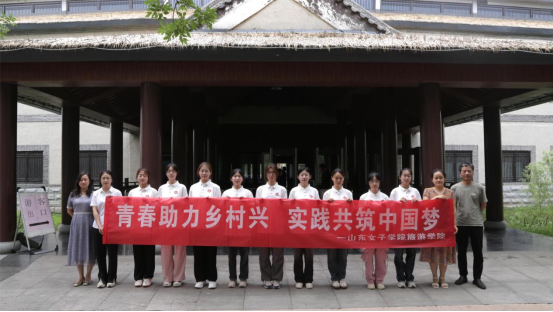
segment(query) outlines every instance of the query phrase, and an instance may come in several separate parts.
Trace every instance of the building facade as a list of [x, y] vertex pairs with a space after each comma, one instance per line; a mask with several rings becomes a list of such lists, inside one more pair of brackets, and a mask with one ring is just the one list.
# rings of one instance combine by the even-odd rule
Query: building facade
[[[175, 41], [166, 42], [157, 32], [158, 23], [144, 17], [144, 12], [130, 12], [80, 14], [34, 15], [20, 18], [20, 23], [0, 45], [1, 66], [0, 71], [0, 143], [3, 147], [0, 168], [6, 178], [0, 181], [0, 241], [12, 240], [14, 230], [17, 151], [17, 102], [61, 113], [61, 175], [62, 223], [66, 226], [72, 221], [65, 211], [64, 202], [80, 169], [81, 145], [86, 144], [80, 120], [109, 127], [109, 165], [114, 173], [114, 182], [122, 184], [125, 170], [124, 133], [140, 133], [140, 165], [150, 169], [152, 187], [158, 187], [164, 181], [163, 167], [169, 160], [181, 164], [180, 181], [188, 185], [196, 180], [196, 165], [209, 160], [214, 166], [214, 177], [223, 187], [230, 168], [238, 166], [248, 168], [247, 188], [264, 184], [263, 169], [269, 160], [287, 167], [283, 184], [294, 184], [298, 165], [307, 163], [316, 169], [321, 162], [346, 170], [346, 186], [358, 198], [365, 190], [367, 173], [374, 169], [383, 173], [383, 191], [388, 192], [397, 185], [398, 151], [403, 163], [415, 167], [415, 186], [420, 188], [432, 185], [427, 173], [436, 168], [445, 166], [445, 128], [483, 118], [485, 180], [502, 180], [502, 139], [501, 114], [553, 101], [553, 63], [549, 51], [553, 50], [552, 24], [534, 19], [512, 21], [507, 18], [478, 18], [474, 14], [450, 16], [451, 2], [439, 3], [439, 23], [427, 22], [435, 15], [407, 14], [389, 14], [381, 10], [371, 11], [358, 2], [347, 0], [216, 0], [207, 4], [217, 11], [218, 18], [212, 30], [203, 28], [193, 33], [186, 47]], [[486, 229], [504, 229], [502, 184], [487, 183], [488, 205]], [[423, 1], [395, 1], [415, 9]], [[548, 10], [541, 8], [528, 11], [535, 17]], [[96, 7], [100, 12], [104, 2], [96, 1]], [[27, 154], [27, 165], [35, 158]], [[421, 145], [412, 142], [417, 135]]]

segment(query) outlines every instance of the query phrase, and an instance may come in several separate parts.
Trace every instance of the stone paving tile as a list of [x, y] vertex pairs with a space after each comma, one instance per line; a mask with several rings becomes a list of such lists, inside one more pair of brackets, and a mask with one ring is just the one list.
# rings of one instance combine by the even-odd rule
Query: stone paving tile
[[541, 283], [541, 282], [532, 281], [530, 282], [523, 282], [509, 283], [505, 283], [504, 286], [508, 288], [516, 294], [516, 295], [530, 303], [546, 303], [553, 304], [553, 289]]
[[321, 276], [322, 271], [319, 274], [315, 273], [313, 283], [315, 288], [309, 289], [304, 288], [300, 289], [295, 289], [294, 273], [291, 271], [286, 271], [287, 277], [290, 282], [288, 288], [293, 309], [336, 309], [341, 308], [332, 288], [328, 286], [328, 281], [325, 276]]
[[484, 304], [480, 301], [464, 288], [458, 286], [446, 279], [449, 285], [448, 289], [439, 288], [435, 290], [431, 285], [431, 283], [418, 283], [418, 287], [433, 301], [434, 305], [439, 306], [467, 305], [480, 305]]
[[514, 268], [514, 270], [524, 275], [529, 277], [531, 279], [542, 281], [553, 280], [553, 265], [551, 266], [523, 266], [516, 268]]
[[481, 302], [484, 304], [505, 304], [524, 303], [528, 303], [528, 301], [522, 298], [508, 288], [501, 286], [494, 286], [492, 287], [487, 285], [487, 290], [482, 290], [476, 287], [466, 288], [467, 291]]

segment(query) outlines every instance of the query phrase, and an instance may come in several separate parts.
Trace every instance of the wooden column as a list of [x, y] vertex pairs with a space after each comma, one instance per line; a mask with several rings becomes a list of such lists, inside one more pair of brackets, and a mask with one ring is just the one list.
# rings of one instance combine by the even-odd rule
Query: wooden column
[[411, 147], [412, 149], [411, 133], [403, 133], [402, 136], [402, 167], [408, 167], [412, 169], [413, 169], [411, 165]]
[[430, 174], [436, 168], [444, 169], [443, 124], [442, 126], [441, 110], [440, 87], [438, 83], [426, 83], [419, 86], [420, 105], [421, 153], [421, 161], [423, 188], [434, 186], [431, 181]]
[[0, 182], [0, 253], [5, 254], [11, 252], [16, 226], [16, 216], [17, 212], [16, 203], [16, 166], [17, 144], [17, 85], [6, 83], [0, 83], [0, 171], [2, 175]]
[[207, 152], [207, 158], [206, 156], [207, 161], [211, 163], [213, 170], [212, 176], [215, 179], [227, 178], [225, 177], [218, 177], [216, 174], [218, 173], [217, 150], [218, 128], [217, 111], [211, 109], [208, 114], [207, 123]]
[[364, 121], [360, 120], [356, 120], [354, 127], [354, 166], [353, 170], [354, 183], [353, 188], [354, 194], [354, 198], [357, 199], [367, 190], [367, 146], [366, 125]]
[[79, 157], [80, 151], [80, 107], [72, 105], [62, 106], [62, 149], [61, 153], [62, 169], [62, 183], [61, 187], [62, 195], [62, 219], [57, 231], [61, 233], [69, 233], [71, 217], [67, 212], [67, 201], [70, 193], [74, 188], [74, 183], [80, 171]]
[[190, 152], [190, 134], [191, 130], [189, 120], [184, 101], [180, 100], [175, 100], [172, 104], [173, 109], [172, 122], [172, 136], [171, 161], [178, 165], [180, 170], [179, 175], [177, 178], [180, 182], [190, 187], [190, 186], [185, 178], [190, 176], [191, 159], [189, 156]]
[[150, 176], [149, 181], [151, 186], [158, 189], [162, 180], [161, 178], [163, 173], [162, 166], [162, 129], [161, 125], [162, 97], [162, 87], [156, 83], [148, 82], [141, 83], [141, 111], [140, 132], [141, 154], [141, 166], [150, 170]]
[[503, 230], [507, 228], [507, 224], [504, 220], [503, 207], [503, 187], [502, 164], [502, 151], [501, 128], [501, 123], [500, 119], [501, 111], [499, 106], [489, 106], [485, 105], [483, 108], [484, 130], [484, 144], [486, 191], [488, 202], [486, 213], [486, 217], [485, 226], [486, 230]]
[[[117, 189], [122, 190], [123, 184], [123, 126], [122, 122], [112, 122], [110, 125], [110, 169], [113, 175], [112, 186]], [[136, 168], [131, 168], [131, 177], [133, 177], [134, 172], [132, 171]]]
[[386, 103], [384, 106], [382, 120], [383, 118], [382, 137], [382, 171], [381, 175], [382, 179], [381, 186], [381, 191], [389, 195], [393, 188], [397, 187], [398, 183], [397, 152], [397, 131], [396, 108], [395, 103]]

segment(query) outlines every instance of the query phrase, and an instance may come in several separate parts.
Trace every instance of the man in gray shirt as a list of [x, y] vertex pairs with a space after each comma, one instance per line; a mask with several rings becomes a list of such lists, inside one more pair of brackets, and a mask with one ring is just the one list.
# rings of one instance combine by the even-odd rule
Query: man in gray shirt
[[474, 259], [473, 266], [473, 284], [482, 289], [486, 289], [485, 284], [481, 281], [481, 277], [483, 269], [483, 233], [484, 227], [483, 212], [487, 205], [487, 199], [484, 187], [480, 183], [473, 182], [474, 166], [470, 163], [464, 163], [459, 166], [460, 175], [463, 181], [452, 186], [451, 190], [455, 192], [456, 197], [457, 223], [458, 231], [456, 235], [456, 242], [458, 250], [458, 266], [460, 275], [459, 279], [454, 284], [461, 285], [468, 282], [467, 256], [466, 256], [469, 239], [470, 241]]

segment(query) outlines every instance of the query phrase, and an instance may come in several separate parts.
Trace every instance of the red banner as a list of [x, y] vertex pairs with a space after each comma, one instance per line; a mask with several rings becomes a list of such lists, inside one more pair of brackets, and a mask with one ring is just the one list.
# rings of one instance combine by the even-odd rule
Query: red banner
[[110, 197], [106, 200], [104, 228], [104, 243], [115, 244], [210, 246], [276, 247], [299, 248], [390, 248], [413, 247], [438, 247], [455, 246], [452, 200], [435, 200], [421, 201], [416, 203], [356, 201], [351, 202], [339, 201], [270, 199], [202, 198], [160, 198]]

